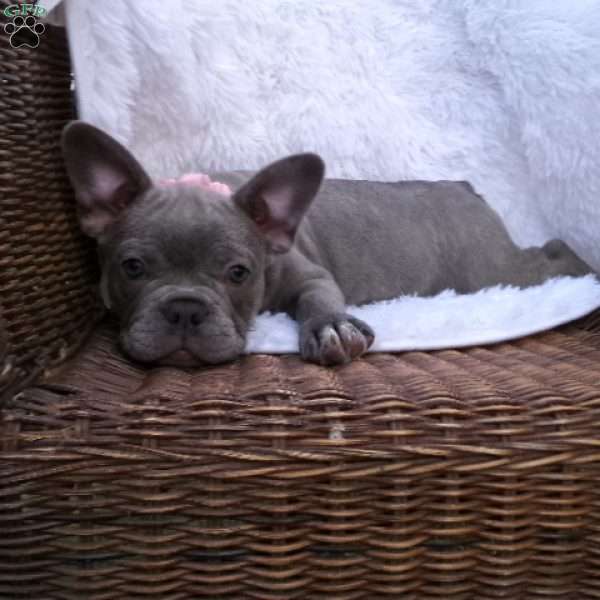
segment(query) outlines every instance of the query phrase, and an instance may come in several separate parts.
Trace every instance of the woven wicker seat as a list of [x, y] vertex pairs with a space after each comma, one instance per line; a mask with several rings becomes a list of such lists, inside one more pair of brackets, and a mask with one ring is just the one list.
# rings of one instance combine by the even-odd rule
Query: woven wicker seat
[[347, 366], [327, 369], [301, 362], [297, 356], [248, 356], [235, 363], [202, 369], [144, 368], [126, 361], [116, 349], [115, 324], [101, 317], [95, 293], [97, 270], [92, 246], [78, 233], [72, 197], [58, 150], [59, 131], [72, 114], [68, 55], [61, 32], [49, 28], [39, 49], [13, 49], [1, 39], [0, 193], [0, 391], [0, 599], [224, 599], [525, 598], [600, 598], [600, 312], [572, 325], [511, 343], [453, 351], [374, 354]]

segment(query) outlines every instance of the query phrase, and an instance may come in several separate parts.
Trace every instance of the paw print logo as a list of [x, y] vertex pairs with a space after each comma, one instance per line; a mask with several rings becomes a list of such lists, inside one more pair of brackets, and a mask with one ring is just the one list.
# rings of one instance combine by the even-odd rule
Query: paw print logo
[[10, 43], [13, 48], [18, 48], [24, 46], [35, 48], [39, 45], [39, 36], [45, 32], [45, 26], [41, 23], [39, 23], [35, 17], [31, 16], [24, 18], [21, 16], [16, 16], [13, 20], [4, 26], [4, 30], [10, 37]]

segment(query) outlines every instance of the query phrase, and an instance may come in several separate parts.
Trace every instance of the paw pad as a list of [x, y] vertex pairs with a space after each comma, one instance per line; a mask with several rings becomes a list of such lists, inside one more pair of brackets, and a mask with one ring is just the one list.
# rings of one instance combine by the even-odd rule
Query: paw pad
[[44, 33], [45, 29], [44, 24], [38, 22], [36, 18], [32, 16], [23, 17], [21, 16], [15, 16], [12, 21], [8, 23], [4, 26], [4, 30], [10, 37], [10, 43], [12, 47], [17, 48], [25, 46], [32, 48], [36, 48], [39, 44], [40, 39], [39, 36]]

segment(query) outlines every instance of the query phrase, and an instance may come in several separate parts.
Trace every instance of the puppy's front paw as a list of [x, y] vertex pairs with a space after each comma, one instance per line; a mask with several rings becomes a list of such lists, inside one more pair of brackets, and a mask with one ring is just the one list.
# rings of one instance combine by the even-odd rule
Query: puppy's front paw
[[303, 323], [300, 329], [300, 351], [303, 359], [323, 365], [331, 365], [347, 363], [363, 354], [371, 345], [374, 339], [374, 333], [370, 327], [362, 321], [347, 314], [333, 314], [322, 317], [316, 317], [309, 319]]

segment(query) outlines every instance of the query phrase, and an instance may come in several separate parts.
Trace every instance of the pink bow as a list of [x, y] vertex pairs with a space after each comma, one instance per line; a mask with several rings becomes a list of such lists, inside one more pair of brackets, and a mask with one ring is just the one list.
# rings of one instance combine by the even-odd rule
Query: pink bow
[[203, 173], [191, 173], [189, 174], [185, 174], [178, 178], [168, 178], [159, 180], [159, 184], [165, 186], [180, 184], [200, 187], [201, 188], [215, 192], [222, 195], [229, 196], [232, 194], [230, 187], [224, 183], [212, 181], [208, 175]]

